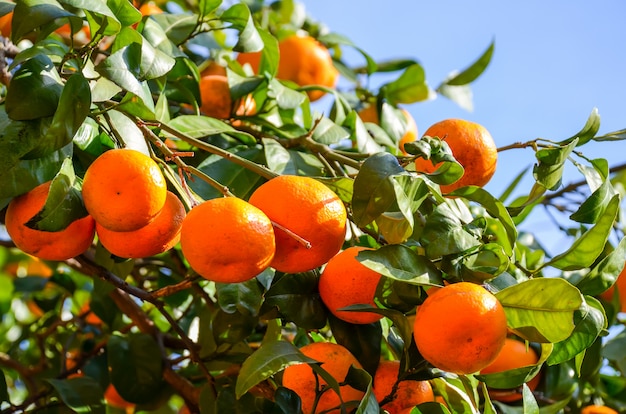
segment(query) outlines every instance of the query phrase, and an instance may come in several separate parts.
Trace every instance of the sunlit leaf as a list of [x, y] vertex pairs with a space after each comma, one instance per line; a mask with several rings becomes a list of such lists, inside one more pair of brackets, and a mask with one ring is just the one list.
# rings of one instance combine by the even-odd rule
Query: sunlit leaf
[[575, 240], [568, 250], [554, 257], [544, 265], [564, 270], [574, 270], [588, 267], [593, 263], [603, 250], [613, 226], [619, 210], [620, 199], [618, 195], [615, 195], [608, 204], [603, 214], [594, 226], [588, 230]]
[[233, 49], [238, 52], [252, 52], [261, 50], [264, 44], [263, 39], [256, 28], [253, 21], [250, 10], [246, 4], [242, 3], [237, 3], [225, 10], [220, 17], [225, 22], [231, 23], [232, 27], [240, 32], [238, 38], [237, 42]]
[[536, 157], [538, 162], [533, 169], [533, 175], [536, 181], [548, 190], [554, 190], [561, 185], [562, 178], [565, 162], [578, 143], [578, 139], [575, 139], [567, 144], [560, 147], [543, 148], [536, 152]]
[[[609, 170], [607, 161], [603, 159], [595, 162], [596, 167], [592, 171], [585, 174], [593, 192], [585, 201], [583, 201], [576, 211], [569, 216], [571, 220], [582, 223], [594, 224], [602, 215], [611, 199], [616, 193], [611, 184], [609, 177]], [[599, 180], [600, 184], [594, 188], [595, 182]]]
[[626, 238], [622, 238], [614, 250], [608, 254], [596, 265], [576, 283], [577, 288], [583, 293], [587, 295], [597, 295], [605, 291], [614, 284], [618, 276], [623, 269], [626, 262]]
[[559, 342], [568, 338], [572, 333], [575, 327], [574, 320], [574, 312], [580, 309], [583, 299], [579, 290], [563, 279], [555, 278], [534, 278], [506, 288], [496, 293], [497, 298], [503, 306], [507, 316], [507, 322], [510, 329], [522, 337], [532, 342]]
[[409, 248], [403, 245], [388, 245], [375, 250], [365, 250], [358, 253], [357, 260], [367, 267], [379, 273], [392, 279], [419, 285], [428, 285], [441, 286], [443, 283], [441, 271], [434, 266], [426, 257], [419, 255]]
[[425, 71], [420, 64], [415, 63], [405, 69], [405, 70], [399, 78], [381, 87], [382, 92], [391, 104], [408, 104], [426, 100], [432, 97], [432, 93], [426, 81]]
[[578, 139], [576, 146], [580, 146], [588, 142], [593, 139], [599, 130], [600, 126], [600, 116], [597, 108], [593, 108], [593, 109], [584, 126], [580, 131], [573, 136], [567, 139], [560, 142], [561, 145], [568, 144], [574, 140]]
[[480, 245], [480, 241], [476, 237], [464, 229], [463, 224], [460, 219], [453, 211], [449, 204], [441, 204], [428, 216], [421, 235], [420, 240], [424, 245], [426, 249], [426, 254], [430, 259], [465, 252]]

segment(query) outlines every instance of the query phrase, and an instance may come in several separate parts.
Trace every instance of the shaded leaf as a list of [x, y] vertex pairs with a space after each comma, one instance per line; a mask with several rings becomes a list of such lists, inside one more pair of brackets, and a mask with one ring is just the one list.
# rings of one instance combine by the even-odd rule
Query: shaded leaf
[[421, 235], [420, 240], [426, 248], [426, 255], [431, 259], [465, 252], [480, 245], [480, 241], [476, 237], [465, 229], [462, 222], [458, 216], [448, 204], [444, 203], [436, 207], [434, 211], [428, 216]]
[[387, 277], [397, 280], [418, 285], [427, 285], [442, 286], [443, 282], [441, 272], [426, 257], [419, 255], [411, 249], [403, 245], [387, 245], [375, 250], [365, 250], [358, 253], [357, 260], [367, 267]]
[[99, 413], [104, 414], [106, 410], [103, 403], [103, 393], [99, 383], [94, 379], [87, 376], [74, 378], [64, 380], [54, 379], [46, 379], [47, 382], [51, 384], [63, 402], [65, 404], [76, 412], [81, 413]]
[[590, 295], [597, 295], [605, 291], [610, 287], [614, 285], [626, 262], [626, 238], [622, 238], [616, 248], [608, 254], [595, 266], [579, 280], [575, 283], [577, 287], [583, 294]]
[[[611, 184], [609, 177], [609, 170], [607, 160], [597, 160], [596, 165], [596, 169], [585, 174], [593, 192], [588, 198], [584, 200], [575, 212], [570, 215], [570, 219], [577, 222], [591, 224], [596, 223], [599, 218], [605, 211], [607, 206], [611, 199], [616, 193]], [[594, 178], [597, 178], [601, 184], [594, 189]], [[593, 175], [592, 178], [588, 176]]]
[[289, 342], [285, 341], [270, 341], [265, 342], [243, 362], [237, 378], [236, 389], [236, 395], [238, 399], [256, 385], [291, 365], [306, 363], [314, 363], [315, 361], [301, 353], [299, 349]]

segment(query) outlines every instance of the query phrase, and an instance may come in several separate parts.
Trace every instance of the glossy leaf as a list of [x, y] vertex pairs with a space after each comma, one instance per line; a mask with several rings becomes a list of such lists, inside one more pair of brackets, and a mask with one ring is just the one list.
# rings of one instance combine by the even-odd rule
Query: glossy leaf
[[189, 13], [178, 14], [170, 13], [162, 13], [151, 15], [150, 18], [158, 23], [163, 29], [168, 39], [170, 39], [174, 44], [179, 45], [189, 39], [196, 28], [197, 22], [197, 15]]
[[324, 175], [324, 167], [319, 160], [313, 155], [306, 152], [298, 151], [287, 149], [272, 139], [263, 139], [263, 146], [267, 167], [274, 172], [281, 174], [319, 176]]
[[[593, 168], [593, 172], [588, 173], [587, 176], [595, 173], [601, 184], [595, 188], [592, 187], [593, 183], [590, 183], [593, 193], [584, 201], [581, 204], [575, 212], [570, 215], [571, 220], [581, 223], [594, 224], [601, 217], [610, 201], [616, 192], [613, 188], [609, 179], [609, 172], [606, 160], [598, 160], [596, 164], [602, 164], [596, 167], [599, 171]], [[594, 177], [588, 178], [588, 182], [592, 182]]]
[[614, 285], [626, 262], [626, 238], [622, 238], [617, 246], [586, 274], [579, 280], [575, 283], [577, 287], [583, 294], [590, 295], [597, 295], [605, 291], [610, 287]]
[[199, 0], [198, 7], [201, 16], [206, 16], [213, 12], [222, 4], [222, 0]]
[[[126, 24], [131, 24], [139, 20], [136, 11], [131, 11], [135, 8], [128, 4], [124, 5], [123, 0], [115, 0], [95, 2], [90, 0], [59, 0], [64, 4], [68, 5], [75, 9], [79, 9], [84, 11], [92, 29], [97, 29], [92, 32], [101, 32], [103, 36], [114, 35], [119, 32], [122, 25], [116, 16], [120, 15]], [[116, 8], [117, 15], [112, 12], [108, 5], [110, 4]]]
[[161, 391], [163, 370], [161, 353], [158, 345], [152, 336], [145, 334], [140, 333], [123, 336], [113, 335], [109, 338], [107, 346], [108, 364], [111, 370], [111, 380], [121, 397], [127, 401], [139, 404], [152, 401], [155, 394]]
[[57, 108], [63, 88], [63, 83], [51, 59], [43, 54], [38, 54], [32, 58], [24, 61], [14, 75], [7, 90], [5, 105], [8, 116], [13, 120], [31, 120], [53, 115]]
[[167, 125], [178, 131], [194, 138], [201, 138], [214, 135], [225, 134], [235, 137], [245, 143], [251, 144], [255, 142], [254, 138], [250, 134], [236, 130], [232, 127], [224, 122], [210, 117], [194, 115], [182, 115], [171, 120]]
[[441, 272], [425, 257], [417, 254], [411, 249], [403, 245], [387, 245], [375, 250], [366, 250], [358, 253], [357, 258], [363, 265], [387, 277], [397, 280], [418, 285], [428, 285], [441, 286], [443, 283]]
[[262, 303], [262, 293], [259, 283], [254, 279], [240, 283], [235, 283], [217, 284], [216, 289], [219, 304], [221, 309], [228, 313], [233, 313], [237, 312], [245, 313], [256, 316]]
[[26, 223], [28, 227], [38, 230], [47, 231], [59, 231], [64, 229], [77, 219], [84, 217], [88, 214], [83, 204], [79, 185], [75, 176], [71, 159], [67, 158], [64, 162], [58, 175], [52, 180], [49, 193], [45, 203], [41, 210]]
[[289, 342], [285, 341], [270, 341], [264, 343], [243, 362], [237, 378], [236, 389], [237, 398], [239, 398], [253, 387], [289, 366], [304, 363], [314, 363], [315, 360], [307, 357], [301, 353], [299, 349]]
[[426, 249], [426, 255], [431, 259], [449, 255], [457, 254], [468, 251], [480, 245], [480, 241], [465, 229], [462, 222], [452, 209], [449, 204], [440, 204], [427, 218], [420, 239]]
[[578, 147], [588, 142], [593, 139], [599, 130], [600, 126], [600, 116], [597, 108], [593, 108], [593, 109], [584, 126], [580, 131], [573, 136], [567, 139], [560, 142], [561, 145], [569, 143], [576, 139], [578, 140], [577, 145]]
[[224, 21], [230, 23], [234, 29], [238, 30], [239, 34], [237, 42], [233, 49], [238, 52], [252, 52], [261, 50], [264, 44], [263, 39], [255, 27], [250, 10], [246, 4], [240, 3], [233, 5], [224, 11], [220, 17]]
[[365, 226], [373, 221], [381, 214], [394, 204], [395, 192], [393, 181], [393, 176], [405, 173], [404, 169], [400, 166], [396, 158], [388, 153], [377, 153], [365, 160], [360, 169], [354, 181], [354, 192], [352, 201], [353, 213], [353, 218], [356, 224], [360, 226]]
[[[529, 381], [538, 374], [542, 367], [543, 363], [550, 354], [552, 348], [552, 344], [543, 344], [540, 353], [537, 349], [532, 350], [541, 355], [536, 364], [515, 368], [500, 372], [496, 372], [488, 374], [481, 374], [477, 375], [477, 378], [485, 383], [488, 387], [496, 389], [511, 389], [519, 387], [524, 383]], [[528, 344], [526, 345], [530, 347], [532, 345]]]
[[429, 99], [432, 93], [426, 81], [426, 76], [423, 68], [419, 63], [415, 63], [406, 68], [399, 78], [381, 87], [385, 97], [393, 104], [409, 104]]
[[85, 120], [90, 111], [91, 99], [91, 95], [89, 85], [86, 79], [80, 74], [74, 74], [67, 80], [60, 97], [59, 105], [52, 119], [50, 126], [34, 150], [28, 153], [25, 157], [32, 158], [37, 158], [43, 156], [64, 146], [71, 142], [74, 136]]
[[435, 378], [431, 380], [434, 390], [436, 390], [437, 394], [443, 396], [451, 412], [458, 413], [479, 414], [479, 410], [475, 406], [466, 392], [453, 381], [448, 378]]
[[497, 298], [503, 306], [507, 316], [508, 327], [523, 338], [532, 342], [559, 342], [568, 338], [572, 333], [575, 327], [574, 322], [574, 313], [579, 310], [583, 302], [582, 294], [572, 285], [563, 279], [555, 278], [536, 278], [527, 280], [506, 288], [496, 293]]
[[420, 155], [427, 160], [431, 161], [433, 165], [439, 165], [435, 171], [427, 174], [423, 173], [425, 175], [435, 183], [447, 185], [456, 182], [464, 173], [464, 168], [456, 161], [448, 144], [439, 137], [434, 137], [424, 136], [414, 143], [410, 147], [420, 151], [413, 152], [417, 155]]
[[312, 138], [316, 141], [327, 145], [336, 144], [345, 139], [350, 137], [350, 133], [340, 126], [331, 121], [330, 119], [321, 115], [315, 115], [320, 120], [313, 132]]
[[456, 74], [445, 82], [448, 85], [457, 86], [466, 85], [477, 79], [486, 69], [490, 63], [492, 58], [495, 47], [495, 39], [478, 59], [460, 73]]
[[596, 224], [576, 239], [568, 250], [554, 257], [543, 266], [551, 266], [563, 270], [574, 270], [589, 267], [597, 258], [603, 250], [613, 226], [618, 213], [620, 200], [618, 195], [614, 195], [609, 203], [604, 213], [598, 220]]
[[[78, 18], [73, 14], [62, 8], [58, 2], [53, 0], [41, 1], [43, 0], [23, 0], [16, 3], [15, 7], [13, 10], [14, 15], [11, 36], [12, 40], [16, 43], [27, 35], [33, 33], [36, 29], [40, 29], [54, 23], [55, 19], [68, 18]], [[43, 31], [39, 36], [44, 36], [52, 32], [53, 27]]]
[[548, 190], [554, 190], [560, 186], [562, 181], [562, 176], [566, 160], [577, 145], [579, 140], [575, 139], [567, 144], [560, 147], [543, 148], [536, 152], [536, 157], [538, 162], [533, 169], [533, 175], [536, 181]]
[[283, 109], [295, 109], [301, 106], [305, 102], [306, 98], [305, 94], [294, 90], [286, 86], [281, 82], [274, 78], [269, 81], [268, 96], [275, 99], [278, 106]]
[[479, 247], [476, 252], [472, 252], [465, 256], [461, 261], [462, 272], [464, 280], [470, 280], [480, 282], [492, 279], [506, 271], [510, 264], [510, 260], [506, 253], [501, 245], [494, 243], [487, 243]]
[[585, 298], [586, 304], [581, 312], [580, 320], [576, 322], [576, 326], [570, 337], [563, 341], [554, 344], [553, 351], [547, 360], [547, 364], [554, 365], [570, 360], [590, 347], [599, 336], [603, 330], [607, 329], [607, 318], [602, 304], [596, 299], [587, 295]]
[[51, 378], [46, 380], [55, 390], [64, 404], [71, 408], [76, 412], [81, 413], [99, 413], [104, 414], [106, 410], [103, 403], [103, 393], [99, 383], [94, 379], [87, 376], [63, 380]]

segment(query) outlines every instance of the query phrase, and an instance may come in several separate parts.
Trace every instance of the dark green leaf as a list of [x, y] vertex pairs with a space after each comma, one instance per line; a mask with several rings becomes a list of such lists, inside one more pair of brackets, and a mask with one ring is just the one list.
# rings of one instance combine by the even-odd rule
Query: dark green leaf
[[319, 115], [319, 122], [313, 133], [312, 138], [316, 141], [328, 145], [335, 144], [350, 137], [349, 132], [326, 117]]
[[104, 414], [106, 411], [102, 402], [103, 398], [103, 394], [102, 389], [97, 381], [89, 377], [85, 376], [66, 380], [52, 379], [45, 380], [52, 385], [63, 402], [69, 407], [79, 413], [99, 413]]
[[602, 215], [594, 226], [588, 230], [575, 240], [568, 250], [554, 257], [543, 266], [551, 266], [563, 270], [575, 270], [589, 267], [598, 257], [602, 252], [617, 217], [619, 210], [620, 200], [619, 195], [615, 195], [611, 199]]
[[567, 139], [560, 142], [561, 145], [568, 144], [574, 140], [579, 139], [576, 146], [580, 146], [588, 142], [594, 138], [600, 127], [600, 118], [597, 107], [593, 109], [584, 126], [578, 133], [571, 137]]
[[59, 0], [64, 4], [68, 5], [75, 9], [79, 9], [85, 12], [85, 13], [93, 34], [98, 33], [105, 36], [114, 35], [120, 32], [121, 24], [114, 13], [109, 9], [109, 4], [115, 8], [117, 14], [119, 14], [126, 24], [129, 25], [139, 20], [136, 9], [133, 12], [134, 7], [130, 4], [124, 5], [124, 0], [110, 0], [106, 2], [102, 1], [82, 0]]
[[420, 140], [416, 141], [412, 147], [416, 149], [416, 155], [420, 155], [427, 160], [431, 161], [434, 166], [441, 163], [433, 173], [428, 174], [422, 173], [435, 183], [447, 185], [455, 182], [464, 175], [464, 168], [456, 161], [448, 144], [439, 137], [435, 137], [423, 136]]
[[61, 169], [50, 185], [50, 190], [45, 203], [42, 209], [26, 223], [27, 226], [34, 229], [44, 231], [59, 231], [68, 227], [72, 222], [85, 216], [88, 214], [83, 204], [80, 190], [80, 186], [75, 175], [71, 159], [67, 158], [63, 163]]
[[138, 404], [147, 403], [153, 400], [155, 395], [162, 391], [163, 384], [162, 380], [163, 370], [162, 357], [158, 343], [150, 335], [138, 333], [140, 334], [130, 334], [124, 337], [116, 335], [110, 336], [107, 346], [108, 363], [111, 370], [111, 381], [124, 400]]
[[365, 266], [387, 277], [397, 280], [418, 285], [430, 285], [441, 286], [443, 283], [441, 272], [426, 257], [419, 255], [411, 249], [403, 245], [388, 245], [375, 250], [365, 250], [358, 253], [357, 259]]
[[377, 368], [381, 353], [382, 328], [379, 322], [368, 324], [352, 324], [339, 319], [331, 314], [329, 317], [329, 326], [338, 344], [342, 345], [350, 351], [357, 359], [368, 373], [373, 374]]
[[255, 316], [258, 314], [262, 301], [262, 292], [259, 284], [254, 278], [249, 281], [238, 283], [217, 284], [216, 288], [218, 299], [218, 303], [223, 311], [230, 313], [238, 312], [245, 313]]
[[161, 13], [150, 16], [150, 19], [155, 21], [162, 27], [166, 34], [167, 38], [171, 40], [174, 44], [179, 45], [183, 43], [190, 38], [195, 29], [196, 29], [198, 16], [191, 13]]
[[448, 85], [457, 86], [467, 85], [477, 79], [485, 70], [488, 66], [492, 58], [495, 46], [495, 39], [478, 59], [460, 73], [454, 75], [444, 83]]
[[510, 259], [500, 244], [492, 243], [487, 243], [480, 246], [477, 251], [464, 256], [461, 261], [463, 279], [474, 281], [479, 283], [496, 277], [506, 271], [511, 263]]
[[506, 288], [496, 293], [497, 298], [503, 306], [507, 316], [508, 327], [523, 338], [532, 342], [559, 342], [568, 338], [572, 333], [575, 327], [574, 322], [574, 313], [579, 310], [584, 301], [578, 289], [563, 279], [555, 278], [536, 278], [527, 280]]
[[393, 176], [406, 173], [393, 155], [384, 152], [375, 154], [364, 161], [358, 174], [354, 181], [354, 190], [352, 202], [353, 212], [353, 219], [358, 226], [366, 226], [393, 205], [395, 198], [395, 192], [393, 180]]
[[53, 115], [56, 111], [63, 88], [63, 83], [51, 59], [47, 55], [39, 54], [22, 63], [14, 75], [9, 85], [5, 102], [7, 115], [14, 120], [31, 120]]
[[563, 170], [567, 159], [578, 143], [578, 139], [574, 139], [566, 145], [559, 147], [543, 148], [536, 152], [536, 157], [538, 162], [533, 169], [533, 175], [536, 181], [548, 190], [554, 190], [561, 185]]
[[88, 82], [82, 75], [77, 73], [71, 76], [67, 81], [61, 95], [58, 107], [54, 115], [50, 126], [34, 150], [28, 153], [25, 157], [32, 158], [38, 158], [58, 149], [72, 142], [73, 138], [85, 120], [90, 111], [91, 99], [91, 94]]
[[468, 251], [480, 245], [480, 241], [465, 229], [462, 222], [450, 205], [445, 203], [436, 207], [435, 209], [428, 217], [421, 235], [420, 240], [426, 249], [426, 255], [432, 259], [457, 254]]
[[[579, 207], [574, 213], [569, 216], [571, 220], [581, 223], [594, 224], [603, 215], [610, 200], [616, 193], [611, 184], [609, 177], [609, 167], [605, 159], [596, 160], [596, 168], [588, 172], [584, 172], [591, 187], [594, 191]], [[598, 179], [602, 183], [598, 186], [594, 184]]]
[[[71, 18], [80, 19], [71, 13], [63, 9], [57, 1], [51, 0], [46, 1], [36, 0], [25, 0], [16, 2], [14, 10], [11, 39], [16, 43], [27, 35], [36, 30], [54, 23], [55, 19], [66, 18]], [[54, 28], [47, 28], [40, 36], [44, 37], [51, 32]]]
[[289, 342], [283, 341], [272, 341], [264, 343], [244, 361], [239, 372], [236, 385], [236, 392], [237, 398], [239, 398], [257, 384], [267, 379], [273, 375], [291, 365], [306, 363], [314, 363], [315, 361], [301, 353], [299, 349]]

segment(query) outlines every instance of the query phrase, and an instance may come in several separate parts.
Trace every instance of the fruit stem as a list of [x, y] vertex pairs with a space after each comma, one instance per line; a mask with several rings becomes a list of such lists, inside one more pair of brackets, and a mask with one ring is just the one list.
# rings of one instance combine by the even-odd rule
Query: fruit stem
[[202, 150], [222, 157], [253, 172], [266, 179], [269, 180], [280, 175], [267, 168], [216, 146], [202, 141], [182, 133], [164, 123], [159, 122], [151, 123], [141, 122], [146, 125], [157, 126], [167, 133], [172, 135]]
[[286, 233], [291, 237], [301, 244], [307, 249], [310, 249], [312, 246], [310, 242], [292, 231], [274, 221], [271, 221], [273, 225]]

